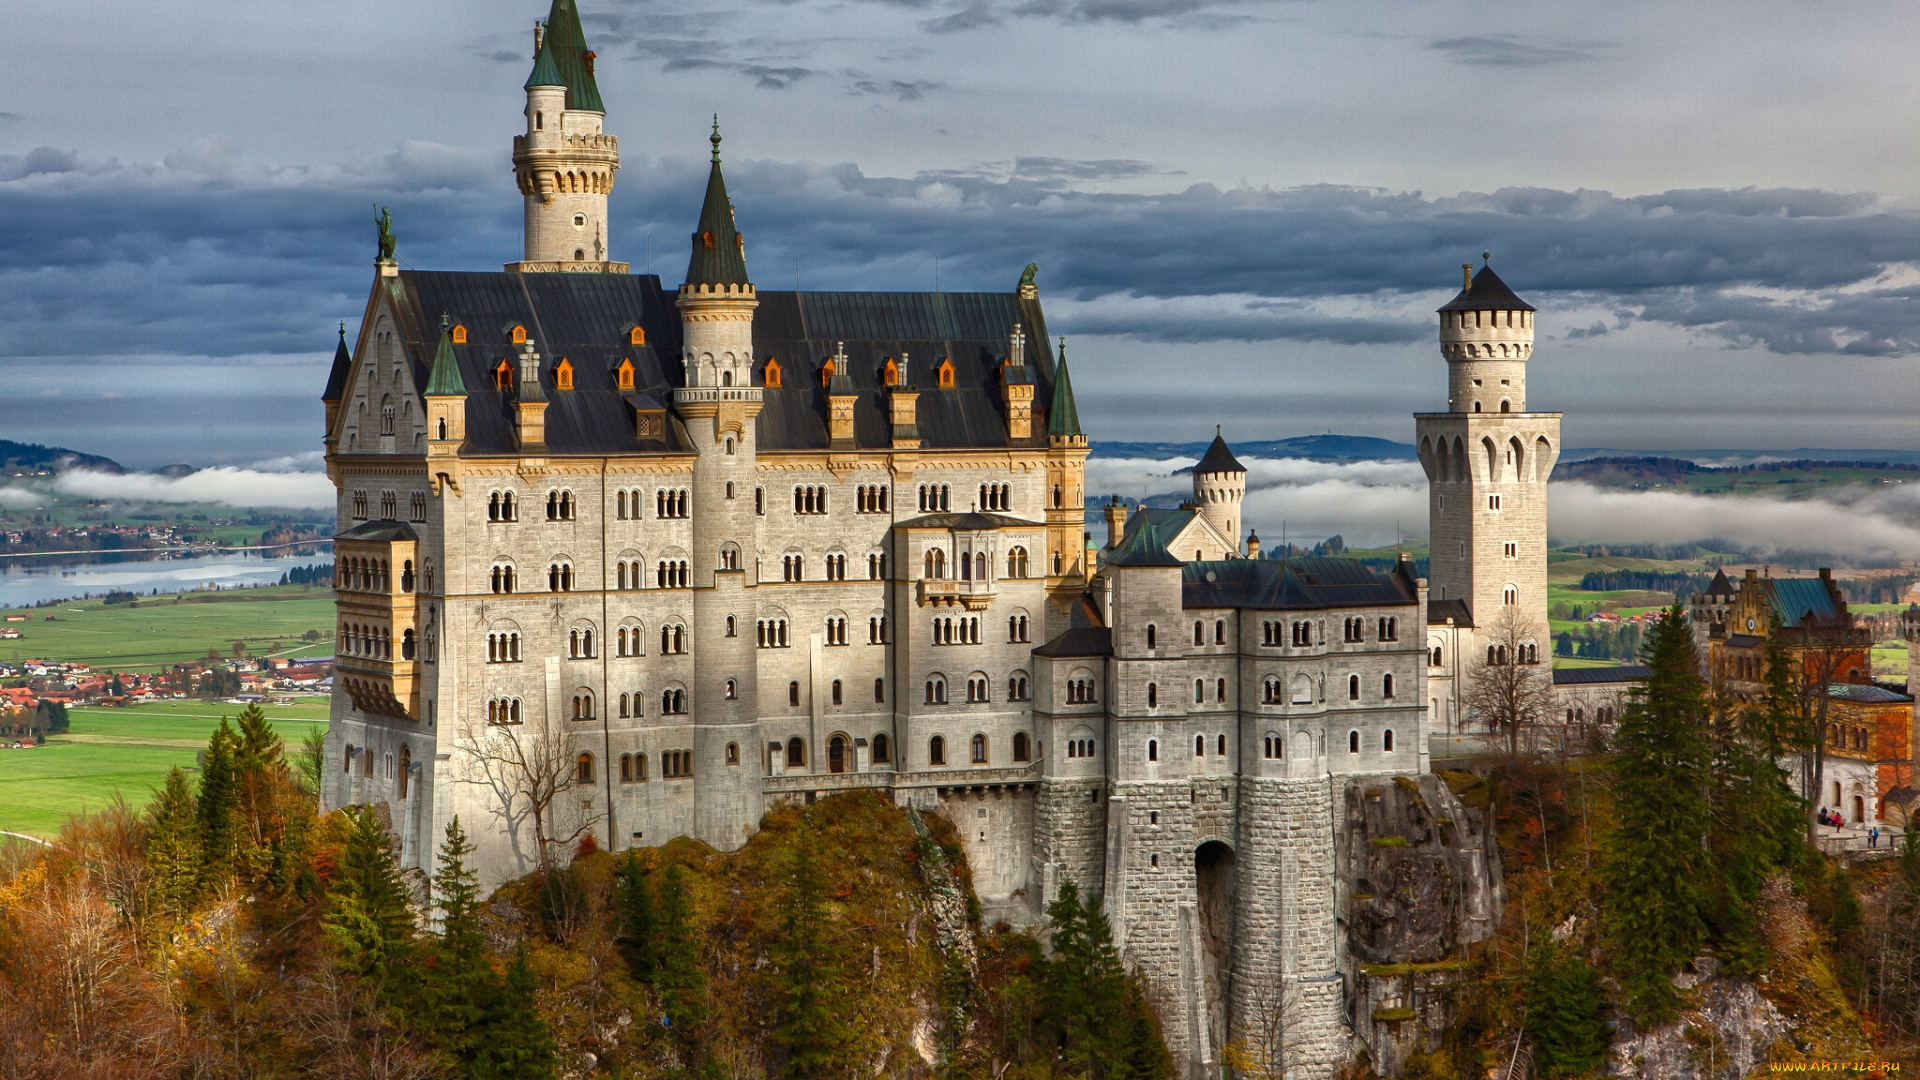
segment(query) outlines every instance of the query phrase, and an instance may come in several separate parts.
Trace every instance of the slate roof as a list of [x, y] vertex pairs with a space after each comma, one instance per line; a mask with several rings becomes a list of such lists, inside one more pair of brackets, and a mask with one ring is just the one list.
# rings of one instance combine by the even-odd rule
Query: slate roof
[[1731, 648], [1744, 649], [1753, 649], [1762, 647], [1765, 643], [1765, 637], [1761, 635], [1743, 634], [1729, 635], [1726, 641], [1726, 645]]
[[[684, 385], [679, 311], [656, 275], [415, 271], [404, 269], [374, 287], [391, 290], [416, 387], [425, 388], [437, 348], [440, 313], [468, 329], [468, 344], [451, 346], [467, 395], [467, 454], [510, 454], [516, 452], [511, 404], [516, 391], [494, 390], [493, 370], [504, 359], [517, 362], [518, 351], [507, 339], [512, 326], [523, 325], [539, 353], [548, 453], [688, 452], [692, 447], [672, 423], [663, 439], [639, 440], [634, 433], [632, 395], [669, 401], [673, 387]], [[1024, 326], [1037, 410], [1049, 408], [1056, 379], [1040, 303], [1009, 293], [832, 293], [760, 291], [753, 336], [762, 372], [769, 357], [779, 359], [784, 388], [765, 390], [757, 442], [762, 451], [827, 449], [827, 395], [818, 372], [844, 341], [854, 402], [855, 442], [859, 448], [890, 449], [893, 427], [880, 373], [886, 358], [908, 356], [908, 377], [921, 386], [916, 409], [923, 449], [1046, 447], [1045, 425], [1035, 424], [1028, 440], [1009, 440], [998, 374], [1014, 325]], [[931, 369], [944, 356], [955, 368], [955, 387], [932, 388]], [[563, 356], [574, 366], [575, 390], [558, 391], [551, 372]], [[635, 387], [631, 395], [618, 391], [615, 372], [623, 358], [635, 364]], [[647, 345], [628, 345], [635, 324], [644, 329]]]
[[392, 519], [373, 519], [336, 535], [335, 540], [376, 542], [407, 541], [417, 541], [417, 535], [408, 523]]
[[1319, 610], [1342, 607], [1411, 605], [1417, 602], [1417, 594], [1410, 573], [1378, 572], [1351, 558], [1301, 557], [1282, 560], [1256, 559], [1205, 560], [1183, 564], [1183, 606], [1187, 608], [1235, 608], [1269, 610]]
[[1613, 667], [1555, 669], [1551, 674], [1555, 686], [1605, 684], [1647, 681], [1651, 676], [1651, 668], [1645, 665], [1624, 665]]
[[1841, 683], [1828, 683], [1828, 699], [1842, 700], [1863, 704], [1892, 704], [1909, 703], [1914, 700], [1910, 696], [1893, 692], [1874, 685]]
[[1434, 599], [1430, 597], [1428, 603], [1428, 625], [1444, 625], [1448, 618], [1452, 618], [1455, 626], [1470, 627], [1474, 625], [1466, 602], [1460, 598], [1444, 599]]
[[1438, 311], [1442, 312], [1463, 311], [1514, 310], [1531, 312], [1537, 310], [1514, 293], [1487, 264], [1472, 277], [1469, 286]]
[[322, 400], [328, 402], [338, 402], [343, 391], [353, 362], [345, 340], [344, 322], [342, 323], [338, 342], [326, 386], [323, 391]]
[[1215, 473], [1246, 473], [1247, 471], [1236, 458], [1222, 436], [1218, 433], [1204, 455], [1193, 468], [1195, 474]]
[[1044, 528], [1044, 523], [997, 514], [974, 512], [950, 512], [924, 515], [899, 522], [897, 527], [910, 529], [925, 528], [944, 529], [958, 531], [988, 531], [1003, 528], [1020, 528], [1027, 529]]
[[713, 149], [709, 180], [699, 220], [692, 237], [691, 256], [685, 282], [691, 284], [728, 284], [741, 285], [749, 283], [744, 256], [744, 242], [737, 230], [733, 207], [726, 190], [721, 165], [719, 149], [721, 142], [716, 115], [711, 142]]
[[[567, 87], [566, 108], [605, 113], [605, 108], [594, 77], [592, 56], [586, 45], [575, 0], [553, 0], [535, 69], [526, 85], [563, 85]], [[558, 75], [559, 82], [533, 82], [534, 75], [545, 79], [554, 77], [540, 67], [543, 58]]]
[[1705, 595], [1714, 596], [1726, 596], [1730, 597], [1736, 595], [1737, 591], [1722, 569], [1717, 569], [1713, 580], [1705, 591]]
[[453, 354], [451, 330], [447, 318], [443, 316], [443, 327], [424, 394], [431, 396], [457, 396], [466, 394], [465, 385], [460, 373], [458, 364]]
[[1032, 651], [1034, 655], [1055, 658], [1112, 655], [1111, 630], [1106, 627], [1074, 627], [1062, 632], [1050, 641]]
[[1167, 549], [1151, 517], [1142, 515], [1140, 525], [1128, 531], [1107, 560], [1107, 566], [1129, 568], [1172, 568], [1185, 566], [1184, 562]]
[[1057, 381], [1053, 406], [1048, 412], [1046, 430], [1049, 437], [1064, 437], [1079, 436], [1083, 434], [1079, 420], [1069, 377], [1063, 341], [1060, 347], [1057, 369]]

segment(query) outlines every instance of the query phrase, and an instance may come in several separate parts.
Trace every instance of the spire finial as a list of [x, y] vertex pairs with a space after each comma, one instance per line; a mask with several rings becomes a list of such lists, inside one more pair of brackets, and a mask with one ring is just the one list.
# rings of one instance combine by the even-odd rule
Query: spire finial
[[1216, 437], [1223, 437], [1223, 425], [1216, 423]]
[[447, 330], [450, 326], [450, 317], [444, 310], [441, 317], [441, 327], [443, 331]]
[[1483, 250], [1483, 263], [1490, 265], [1490, 251]]
[[720, 154], [721, 135], [719, 134], [717, 112], [713, 118], [713, 126], [710, 141], [712, 145], [712, 162], [717, 164], [721, 161]]
[[339, 324], [339, 333], [341, 338], [344, 339], [345, 325], [343, 319]]
[[1063, 334], [1059, 339], [1059, 359], [1063, 364], [1065, 361], [1065, 338]]

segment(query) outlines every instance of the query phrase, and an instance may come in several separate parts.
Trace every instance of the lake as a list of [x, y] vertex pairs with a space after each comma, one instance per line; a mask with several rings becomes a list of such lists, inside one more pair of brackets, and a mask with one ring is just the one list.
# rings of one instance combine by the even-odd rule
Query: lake
[[290, 551], [205, 554], [138, 552], [107, 552], [76, 556], [18, 557], [0, 559], [0, 607], [28, 607], [43, 601], [68, 599], [120, 590], [146, 595], [156, 590], [163, 594], [216, 586], [226, 588], [277, 584], [288, 568], [332, 562], [330, 543]]

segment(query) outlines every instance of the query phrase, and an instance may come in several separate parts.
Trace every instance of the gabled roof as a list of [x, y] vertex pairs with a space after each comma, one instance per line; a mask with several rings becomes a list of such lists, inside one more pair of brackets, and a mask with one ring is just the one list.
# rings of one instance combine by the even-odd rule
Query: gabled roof
[[1705, 595], [1730, 597], [1736, 595], [1737, 591], [1722, 569], [1717, 569], [1713, 580], [1705, 591]]
[[424, 394], [430, 396], [462, 396], [467, 392], [453, 352], [451, 327], [448, 320], [443, 314], [441, 335]]
[[343, 322], [340, 329], [340, 335], [327, 383], [321, 399], [327, 402], [336, 402], [340, 400], [351, 368], [352, 358], [345, 341]]
[[1829, 683], [1828, 688], [1828, 699], [1842, 700], [1863, 704], [1894, 704], [1909, 703], [1913, 700], [1910, 696], [1893, 692], [1874, 685], [1842, 683]]
[[1033, 655], [1054, 658], [1104, 656], [1112, 654], [1111, 631], [1108, 627], [1074, 627], [1062, 632], [1050, 641], [1033, 650]]
[[1246, 469], [1239, 463], [1221, 434], [1217, 433], [1215, 438], [1204, 455], [1193, 468], [1195, 474], [1215, 473], [1247, 473]]
[[1556, 669], [1552, 672], [1552, 683], [1557, 686], [1573, 685], [1617, 684], [1632, 682], [1644, 682], [1652, 676], [1651, 668], [1644, 665], [1623, 665], [1612, 667]]
[[[440, 313], [470, 328], [468, 343], [450, 345], [467, 393], [465, 454], [517, 454], [511, 406], [520, 384], [504, 394], [494, 388], [493, 371], [503, 359], [517, 366], [519, 350], [507, 341], [507, 328], [523, 325], [540, 354], [548, 454], [691, 451], [670, 422], [664, 439], [637, 439], [629, 393], [670, 402], [672, 389], [683, 385], [680, 312], [655, 275], [413, 271], [406, 269], [374, 286], [395, 305], [403, 348], [417, 388], [426, 387], [438, 349]], [[925, 371], [945, 358], [955, 370], [953, 388], [922, 388], [916, 400], [917, 425], [924, 450], [1046, 447], [1046, 435], [1036, 425], [1025, 440], [1010, 440], [998, 378], [1010, 328], [1022, 325], [1028, 342], [1027, 365], [1035, 377], [1034, 409], [1046, 407], [1056, 381], [1052, 358], [1043, 346], [1046, 330], [1041, 304], [1010, 293], [832, 293], [759, 291], [753, 326], [755, 356], [778, 360], [785, 372], [784, 389], [766, 389], [755, 440], [763, 452], [828, 449], [828, 397], [818, 373], [843, 341], [854, 402], [854, 435], [858, 448], [891, 448], [893, 433], [889, 402], [881, 375], [886, 359], [909, 356], [910, 371]], [[564, 356], [573, 362], [576, 389], [559, 391], [551, 372]], [[624, 358], [634, 365], [634, 390], [619, 391], [615, 373]], [[644, 345], [629, 344], [635, 324], [644, 329]]]
[[1532, 312], [1535, 308], [1517, 296], [1491, 268], [1489, 263], [1471, 278], [1469, 286], [1446, 305], [1437, 310], [1441, 312], [1464, 311], [1512, 310]]
[[1788, 627], [1802, 626], [1811, 614], [1813, 620], [1830, 622], [1840, 618], [1841, 610], [1827, 578], [1761, 578], [1763, 587], [1774, 611], [1782, 624]]
[[1460, 598], [1436, 599], [1429, 596], [1427, 617], [1429, 625], [1444, 625], [1450, 617], [1456, 627], [1474, 627], [1469, 607], [1465, 600]]
[[1126, 534], [1107, 561], [1107, 566], [1129, 568], [1153, 568], [1180, 567], [1186, 564], [1170, 552], [1162, 541], [1151, 517], [1143, 515], [1139, 526]]
[[542, 72], [541, 59], [537, 58], [533, 74], [526, 85], [563, 85], [567, 87], [566, 108], [605, 113], [605, 108], [595, 80], [591, 55], [586, 46], [575, 0], [553, 0], [542, 41], [541, 58], [545, 58], [559, 78], [559, 82], [534, 82], [533, 75], [546, 79], [554, 75]]
[[930, 528], [957, 531], [986, 531], [1008, 528], [1035, 529], [1044, 527], [1044, 523], [1026, 520], [1004, 515], [978, 512], [953, 512], [923, 515], [899, 522], [896, 527], [910, 529]]
[[417, 535], [408, 523], [392, 519], [375, 519], [363, 523], [335, 536], [334, 540], [372, 542], [417, 541]]
[[1283, 560], [1263, 559], [1206, 560], [1183, 564], [1183, 606], [1187, 608], [1235, 608], [1269, 610], [1319, 610], [1342, 607], [1411, 605], [1417, 602], [1416, 590], [1408, 574], [1375, 571], [1353, 558], [1303, 557]]
[[1063, 338], [1058, 359], [1056, 386], [1052, 406], [1048, 411], [1047, 433], [1049, 437], [1069, 437], [1083, 435], [1068, 374]]
[[693, 235], [691, 259], [685, 280], [687, 284], [705, 285], [748, 284], [749, 280], [744, 260], [744, 244], [737, 231], [733, 207], [727, 193], [722, 172], [719, 148], [721, 143], [716, 116], [711, 141], [713, 149], [709, 180], [699, 222]]

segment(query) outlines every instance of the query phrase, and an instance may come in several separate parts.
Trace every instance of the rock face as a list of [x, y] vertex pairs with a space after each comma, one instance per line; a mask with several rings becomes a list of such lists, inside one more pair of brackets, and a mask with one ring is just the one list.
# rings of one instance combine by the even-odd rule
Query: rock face
[[1497, 845], [1488, 837], [1485, 813], [1468, 809], [1436, 774], [1350, 782], [1345, 792], [1344, 843], [1337, 845], [1339, 906], [1345, 913], [1343, 972], [1351, 989], [1353, 1031], [1380, 1075], [1395, 1075], [1410, 1054], [1432, 1047], [1447, 1025], [1444, 991], [1457, 980], [1465, 947], [1493, 935], [1504, 900]]
[[1703, 956], [1693, 963], [1698, 974], [1681, 975], [1675, 983], [1695, 991], [1697, 1004], [1678, 1021], [1644, 1032], [1636, 1032], [1623, 1020], [1607, 1057], [1606, 1075], [1651, 1080], [1738, 1080], [1761, 1066], [1774, 1042], [1789, 1035], [1793, 1027], [1773, 1003], [1764, 998], [1750, 978], [1717, 978], [1715, 961]]

